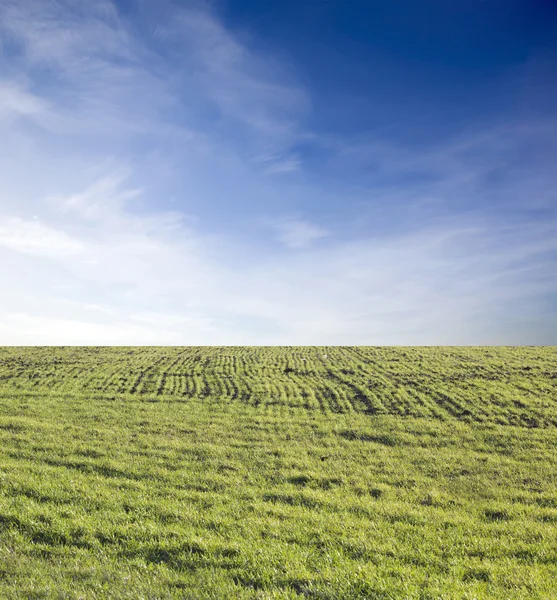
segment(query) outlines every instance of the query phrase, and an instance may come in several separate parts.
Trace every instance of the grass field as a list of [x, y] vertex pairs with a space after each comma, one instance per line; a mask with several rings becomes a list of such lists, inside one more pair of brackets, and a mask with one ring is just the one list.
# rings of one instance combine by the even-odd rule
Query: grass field
[[0, 350], [0, 598], [178, 598], [451, 599], [468, 598], [557, 598], [557, 348], [6, 348]]

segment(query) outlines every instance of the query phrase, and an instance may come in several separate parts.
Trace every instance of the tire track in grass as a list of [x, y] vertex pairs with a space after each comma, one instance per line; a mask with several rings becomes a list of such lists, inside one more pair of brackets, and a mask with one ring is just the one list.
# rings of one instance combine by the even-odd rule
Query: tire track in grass
[[354, 408], [358, 412], [362, 412], [368, 414], [378, 414], [386, 412], [384, 407], [377, 397], [372, 396], [366, 389], [356, 383], [348, 376], [339, 371], [329, 368], [327, 374], [330, 380], [343, 387], [348, 389], [347, 394]]
[[428, 389], [424, 392], [429, 395], [439, 408], [446, 411], [449, 416], [461, 420], [474, 420], [480, 422], [488, 417], [484, 411], [480, 411], [482, 416], [479, 416], [477, 405], [473, 405], [466, 401], [461, 401], [453, 395], [451, 395], [451, 390], [441, 389]]
[[22, 356], [5, 351], [0, 354], [0, 389], [19, 394], [22, 399], [55, 394], [61, 398], [71, 399], [80, 394], [117, 395], [128, 401], [150, 394], [172, 401], [190, 397], [203, 401], [234, 400], [270, 411], [284, 405], [287, 411], [353, 412], [418, 416], [479, 422], [491, 420], [502, 425], [547, 427], [557, 425], [557, 381], [554, 351], [534, 349], [376, 348], [348, 347], [205, 348], [183, 347], [179, 348], [105, 348], [61, 349], [36, 348]]
[[398, 376], [388, 376], [379, 371], [368, 374], [367, 386], [373, 394], [383, 399], [383, 403], [387, 411], [393, 414], [400, 414], [406, 416], [434, 416], [440, 418], [445, 414], [434, 407], [435, 404], [424, 400], [414, 389], [415, 381], [413, 378], [402, 378]]
[[[153, 369], [156, 365], [151, 363], [149, 367], [144, 366], [144, 356], [141, 356], [142, 359], [137, 368], [139, 371], [139, 373], [136, 377], [130, 389], [130, 395], [139, 394], [143, 392], [144, 384], [145, 386], [144, 380], [148, 373], [149, 369]], [[163, 357], [159, 357], [159, 359], [155, 362], [157, 363], [161, 361]]]
[[[450, 400], [448, 395], [441, 396], [437, 393], [432, 394], [430, 388], [422, 389], [417, 376], [422, 362], [418, 355], [405, 348], [400, 348], [401, 356], [397, 357], [391, 357], [388, 362], [382, 362], [375, 357], [369, 357], [367, 364], [371, 384], [381, 386], [381, 398], [385, 398], [386, 410], [393, 414], [424, 416], [430, 415], [436, 418], [444, 419], [464, 414], [466, 409], [460, 406], [458, 402]], [[404, 369], [405, 363], [399, 363], [401, 357], [412, 359], [415, 368], [406, 367], [406, 376], [410, 378], [412, 385], [411, 389], [404, 385]], [[387, 389], [391, 396], [396, 395], [401, 399], [398, 390], [407, 395], [406, 403], [388, 402]], [[420, 407], [417, 411], [412, 402], [412, 398], [416, 399]], [[355, 351], [363, 358], [367, 354], [358, 349]], [[373, 370], [369, 371], [369, 365], [373, 365]]]
[[[337, 377], [347, 384], [351, 385], [358, 398], [367, 397], [366, 407], [364, 411], [374, 414], [384, 413], [397, 414], [407, 414], [401, 408], [400, 401], [389, 402], [388, 394], [395, 395], [399, 389], [377, 368], [370, 370], [369, 361], [359, 348], [338, 348], [344, 360], [344, 364], [336, 372]], [[376, 392], [379, 385], [381, 393]]]
[[309, 387], [293, 370], [288, 372], [288, 376], [294, 387], [295, 391], [295, 397], [300, 399], [299, 405], [309, 410], [313, 410], [319, 407], [319, 403], [313, 390], [309, 388]]
[[478, 397], [484, 398], [492, 410], [491, 415], [498, 418], [504, 417], [512, 424], [518, 425], [525, 424], [532, 427], [540, 425], [557, 425], [555, 410], [556, 403], [549, 398], [545, 398], [540, 394], [529, 392], [526, 398], [524, 393], [518, 394], [512, 390], [502, 388], [492, 381], [472, 381], [471, 386]]
[[328, 408], [324, 412], [342, 413], [346, 411], [345, 403], [340, 399], [337, 390], [333, 386], [329, 386], [326, 382], [322, 382], [318, 388], [318, 394], [323, 400], [324, 405]]
[[[168, 395], [172, 396], [175, 389], [175, 379], [173, 375], [173, 372], [180, 363], [184, 354], [187, 352], [187, 348], [181, 351], [177, 351], [173, 360], [166, 367], [157, 381], [156, 396]], [[171, 388], [167, 389], [167, 382], [169, 387]], [[170, 351], [174, 349], [169, 349]]]

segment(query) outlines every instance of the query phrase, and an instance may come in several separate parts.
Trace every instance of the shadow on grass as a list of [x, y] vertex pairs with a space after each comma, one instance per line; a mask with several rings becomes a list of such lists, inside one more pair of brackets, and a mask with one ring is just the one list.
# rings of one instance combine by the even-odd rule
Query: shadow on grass
[[263, 500], [267, 502], [279, 503], [294, 506], [300, 506], [310, 508], [314, 508], [321, 507], [323, 504], [317, 500], [302, 494], [271, 493], [263, 495]]
[[360, 441], [377, 443], [383, 445], [393, 447], [399, 445], [403, 445], [402, 441], [393, 435], [385, 434], [380, 435], [361, 432], [357, 432], [352, 430], [344, 430], [339, 433], [340, 437], [350, 441]]

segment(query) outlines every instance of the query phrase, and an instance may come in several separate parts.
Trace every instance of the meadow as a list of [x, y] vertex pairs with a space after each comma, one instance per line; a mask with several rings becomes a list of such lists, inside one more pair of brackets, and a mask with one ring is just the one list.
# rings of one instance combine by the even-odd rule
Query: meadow
[[48, 348], [0, 348], [0, 598], [261, 599], [548, 599], [557, 598], [557, 348], [521, 347], [441, 348], [309, 347]]

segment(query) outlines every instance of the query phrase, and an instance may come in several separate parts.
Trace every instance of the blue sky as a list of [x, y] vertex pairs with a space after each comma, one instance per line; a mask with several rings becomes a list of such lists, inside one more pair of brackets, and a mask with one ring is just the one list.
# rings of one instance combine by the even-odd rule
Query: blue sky
[[549, 0], [402, 0], [160, 1], [0, 0], [0, 343], [15, 344], [557, 344], [557, 4]]

